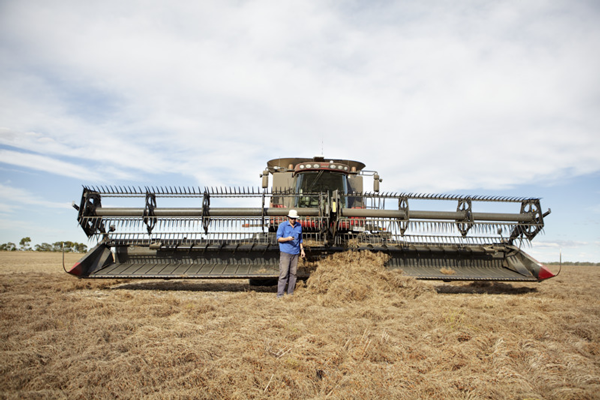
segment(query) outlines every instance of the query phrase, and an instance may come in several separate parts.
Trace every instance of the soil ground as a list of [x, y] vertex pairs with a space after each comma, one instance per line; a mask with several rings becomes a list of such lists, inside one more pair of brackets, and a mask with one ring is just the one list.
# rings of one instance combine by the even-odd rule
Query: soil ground
[[[0, 252], [0, 398], [143, 398], [168, 399], [201, 398], [355, 399], [378, 398], [419, 399], [600, 399], [600, 267], [567, 266], [558, 277], [541, 283], [490, 284], [422, 282], [383, 270], [383, 257], [369, 253], [345, 253], [322, 263], [307, 284], [301, 284], [294, 295], [277, 300], [274, 287], [252, 287], [245, 281], [140, 281], [80, 280], [63, 272], [60, 253]], [[66, 254], [66, 265], [71, 266], [81, 255]]]

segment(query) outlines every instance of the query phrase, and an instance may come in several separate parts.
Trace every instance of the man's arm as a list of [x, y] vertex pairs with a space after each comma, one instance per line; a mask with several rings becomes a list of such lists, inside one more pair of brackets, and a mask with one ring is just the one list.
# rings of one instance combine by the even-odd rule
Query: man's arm
[[277, 232], [277, 241], [280, 243], [287, 242], [293, 240], [293, 237], [283, 237], [285, 228], [284, 224], [288, 221], [284, 221], [283, 223], [279, 224], [279, 226]]
[[284, 222], [283, 222], [279, 224], [277, 231], [277, 235], [276, 235], [278, 243], [280, 240], [283, 236], [284, 226]]
[[302, 227], [300, 226], [299, 242], [300, 250], [300, 254], [303, 259], [305, 256], [305, 252], [303, 246], [303, 240]]

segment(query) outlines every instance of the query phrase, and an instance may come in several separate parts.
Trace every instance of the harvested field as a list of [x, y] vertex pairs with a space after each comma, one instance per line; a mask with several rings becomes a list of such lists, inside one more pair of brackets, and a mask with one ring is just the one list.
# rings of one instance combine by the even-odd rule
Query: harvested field
[[[0, 398], [240, 398], [274, 398], [363, 399], [367, 398], [508, 399], [600, 399], [600, 267], [567, 266], [559, 277], [542, 283], [488, 284], [421, 282], [382, 269], [383, 255], [344, 253], [322, 263], [308, 282], [299, 286], [296, 294], [277, 301], [274, 287], [250, 287], [246, 281], [125, 281], [79, 280], [62, 272], [60, 253], [0, 252], [0, 311], [1, 315]], [[79, 255], [67, 254], [67, 265], [74, 263]]]

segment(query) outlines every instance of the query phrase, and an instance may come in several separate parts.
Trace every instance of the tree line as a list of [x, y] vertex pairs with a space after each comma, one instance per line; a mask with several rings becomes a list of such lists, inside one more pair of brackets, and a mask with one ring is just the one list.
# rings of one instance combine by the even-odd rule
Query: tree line
[[592, 262], [579, 262], [563, 261], [562, 263], [560, 262], [545, 262], [542, 264], [551, 265], [558, 265], [563, 264], [561, 265], [580, 266], [600, 266], [600, 263]]
[[26, 237], [21, 239], [18, 246], [15, 243], [11, 242], [0, 244], [0, 251], [29, 251], [52, 252], [62, 252], [64, 247], [64, 252], [86, 253], [88, 249], [86, 244], [68, 241], [62, 241], [51, 243], [45, 243], [37, 244], [33, 247], [31, 247], [31, 237]]

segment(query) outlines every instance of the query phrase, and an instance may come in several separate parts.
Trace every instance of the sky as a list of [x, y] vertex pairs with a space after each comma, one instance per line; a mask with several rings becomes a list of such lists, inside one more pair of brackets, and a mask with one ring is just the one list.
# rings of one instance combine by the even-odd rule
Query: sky
[[70, 203], [81, 198], [82, 185], [183, 186], [261, 186], [259, 175], [268, 160], [281, 157], [324, 157], [359, 160], [382, 176], [382, 191], [540, 197], [543, 210], [551, 209], [544, 231], [526, 251], [540, 261], [587, 261], [600, 262], [600, 33], [600, 4], [596, 1], [274, 1], [213, 0], [172, 2], [160, 1], [18, 1], [0, 0], [0, 243], [16, 242], [27, 236], [35, 243], [68, 240], [87, 243]]

